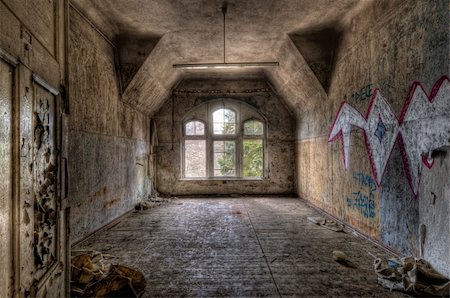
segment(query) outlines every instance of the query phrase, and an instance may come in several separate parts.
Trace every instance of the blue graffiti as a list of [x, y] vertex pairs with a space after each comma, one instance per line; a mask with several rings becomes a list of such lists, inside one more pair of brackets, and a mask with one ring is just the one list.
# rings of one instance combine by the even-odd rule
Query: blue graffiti
[[[371, 218], [371, 219], [375, 217], [375, 191], [377, 191], [377, 187], [375, 182], [373, 178], [367, 174], [361, 173], [356, 173], [353, 175], [353, 179], [356, 180], [360, 187], [358, 191], [353, 192], [351, 196], [346, 198], [347, 206], [348, 207], [358, 211], [363, 214], [364, 218]], [[364, 188], [367, 188], [368, 192], [369, 192], [368, 197], [365, 193]]]
[[369, 196], [363, 195], [360, 190], [356, 192], [353, 192], [353, 196], [351, 198], [347, 196], [347, 206], [362, 213], [365, 218], [374, 218], [375, 216], [375, 207], [374, 194], [371, 192]]
[[377, 186], [374, 179], [371, 176], [364, 173], [354, 173], [353, 175], [353, 179], [357, 181], [360, 186], [364, 186], [369, 188], [370, 192], [374, 192], [377, 191]]

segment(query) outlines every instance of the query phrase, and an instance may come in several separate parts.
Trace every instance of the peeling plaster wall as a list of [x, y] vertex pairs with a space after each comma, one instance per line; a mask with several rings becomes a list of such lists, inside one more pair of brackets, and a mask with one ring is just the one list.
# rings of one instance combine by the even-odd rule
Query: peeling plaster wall
[[[316, 102], [298, 115], [297, 132], [297, 156], [298, 190], [299, 195], [350, 224], [364, 233], [404, 254], [419, 256], [419, 224], [425, 224], [427, 231], [424, 246], [424, 257], [443, 273], [449, 275], [450, 262], [448, 236], [450, 219], [449, 215], [448, 180], [449, 148], [444, 146], [441, 154], [435, 158], [435, 166], [431, 169], [423, 167], [419, 191], [416, 198], [408, 182], [398, 142], [394, 145], [379, 188], [370, 164], [363, 133], [355, 127], [351, 129], [349, 162], [347, 171], [342, 159], [342, 144], [339, 140], [328, 144], [328, 134], [341, 104], [345, 100], [363, 115], [367, 112], [374, 89], [379, 89], [395, 115], [399, 117], [409, 91], [414, 81], [420, 81], [428, 96], [436, 81], [444, 75], [449, 75], [449, 1], [367, 1], [365, 5], [361, 5], [355, 14], [346, 17], [342, 42], [338, 51], [326, 101]], [[436, 198], [435, 204], [430, 204], [432, 192]]]
[[75, 10], [70, 9], [70, 49], [69, 53], [70, 99], [71, 112], [69, 129], [70, 185], [69, 193], [71, 205], [71, 240], [75, 242], [130, 210], [137, 202], [149, 193], [148, 165], [149, 151], [149, 119], [142, 113], [121, 102], [114, 64], [114, 50]]
[[[256, 79], [230, 80], [211, 79], [207, 80], [184, 80], [177, 88], [172, 96], [154, 116], [157, 125], [159, 146], [157, 152], [157, 188], [159, 192], [172, 195], [219, 194], [292, 194], [295, 190], [295, 174], [294, 170], [295, 146], [295, 123], [287, 108], [270, 89], [264, 80]], [[198, 105], [217, 98], [229, 98], [242, 101], [254, 107], [267, 119], [268, 129], [267, 147], [269, 178], [261, 180], [208, 180], [198, 181], [180, 180], [181, 174], [181, 166], [180, 139], [182, 126], [181, 122], [186, 113]], [[251, 93], [246, 91], [266, 89], [269, 91]], [[174, 104], [174, 120], [172, 124], [172, 99]]]
[[0, 165], [2, 169], [0, 188], [0, 236], [2, 240], [0, 247], [0, 263], [2, 282], [0, 282], [0, 297], [26, 296], [46, 297], [49, 292], [56, 297], [66, 296], [69, 285], [65, 283], [67, 277], [68, 251], [65, 240], [67, 236], [65, 200], [62, 196], [63, 182], [59, 174], [61, 158], [65, 154], [61, 138], [66, 139], [60, 124], [64, 110], [61, 104], [61, 97], [57, 95], [60, 86], [64, 84], [65, 67], [64, 62], [64, 23], [65, 13], [63, 1], [33, 1], [5, 0], [0, 2], [0, 113], [2, 118], [0, 126]]

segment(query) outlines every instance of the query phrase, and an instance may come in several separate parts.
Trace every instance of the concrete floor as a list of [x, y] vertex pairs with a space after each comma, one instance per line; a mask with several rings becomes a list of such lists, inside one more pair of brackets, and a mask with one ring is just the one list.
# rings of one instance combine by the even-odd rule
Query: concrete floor
[[[372, 268], [373, 259], [367, 252], [383, 257], [391, 256], [365, 240], [346, 233], [337, 233], [308, 222], [306, 216], [319, 216], [317, 212], [298, 199], [290, 198], [202, 198], [198, 199], [178, 199], [151, 209], [132, 214], [110, 229], [97, 234], [75, 247], [74, 250], [96, 250], [115, 256], [114, 262], [141, 270], [147, 279], [147, 287], [144, 297], [214, 296], [251, 297], [259, 296], [282, 297], [294, 296], [301, 297], [409, 297], [401, 293], [391, 292], [377, 285], [376, 276]], [[332, 260], [332, 250], [343, 250], [358, 268], [346, 267]]]

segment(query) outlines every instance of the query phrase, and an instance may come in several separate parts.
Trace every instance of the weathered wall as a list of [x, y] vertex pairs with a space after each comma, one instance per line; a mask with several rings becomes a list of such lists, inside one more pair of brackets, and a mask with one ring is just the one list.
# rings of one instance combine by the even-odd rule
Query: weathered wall
[[[428, 227], [424, 250], [425, 257], [446, 275], [450, 266], [448, 236], [449, 216], [448, 201], [448, 181], [441, 176], [448, 177], [449, 149], [449, 129], [446, 123], [450, 123], [449, 84], [444, 76], [449, 74], [449, 4], [447, 0], [437, 1], [367, 1], [354, 15], [348, 16], [330, 84], [327, 101], [316, 103], [299, 115], [297, 153], [298, 189], [300, 196], [341, 218], [368, 235], [405, 254], [419, 255], [419, 224], [423, 223]], [[420, 155], [439, 148], [444, 152], [437, 157], [433, 168], [429, 169], [423, 164]], [[374, 98], [371, 110], [373, 115], [366, 115], [377, 87], [381, 97]], [[420, 81], [429, 99], [421, 100], [421, 87], [413, 82]], [[430, 205], [431, 191], [437, 196], [436, 205]], [[335, 137], [336, 142], [328, 143], [328, 134], [332, 128], [331, 138]], [[342, 158], [349, 155], [346, 168]], [[341, 103], [345, 100], [349, 103], [340, 110]], [[408, 97], [411, 103], [409, 107], [405, 103]], [[401, 134], [403, 142], [396, 139]], [[343, 129], [343, 135], [339, 135], [339, 129]]]
[[117, 78], [114, 63], [114, 48], [74, 10], [70, 9], [70, 48], [69, 52], [70, 100], [71, 113], [69, 130], [70, 148], [70, 166], [71, 240], [76, 241], [113, 220], [132, 208], [137, 201], [148, 194], [149, 119], [145, 115], [123, 103], [120, 98]]
[[[259, 79], [225, 80], [214, 79], [206, 80], [196, 79], [198, 80], [185, 80], [177, 87], [172, 96], [162, 107], [154, 117], [157, 124], [159, 144], [157, 154], [157, 188], [159, 192], [172, 195], [211, 194], [289, 194], [295, 192], [295, 184], [294, 161], [295, 155], [294, 147], [295, 123], [287, 109], [267, 85], [265, 81]], [[267, 141], [268, 167], [269, 178], [260, 180], [181, 180], [181, 166], [180, 140], [182, 126], [181, 122], [186, 113], [198, 105], [217, 98], [230, 98], [248, 103], [255, 108], [267, 119], [268, 129]], [[172, 123], [172, 100], [173, 102], [173, 121]]]
[[430, 260], [435, 268], [450, 277], [450, 238], [443, 235], [450, 235], [450, 181], [449, 177], [450, 169], [450, 148], [446, 147], [435, 159], [435, 164], [432, 170], [425, 168], [422, 174], [421, 186], [421, 190], [419, 198], [419, 223], [425, 225], [425, 234], [423, 248], [423, 254], [425, 259]]

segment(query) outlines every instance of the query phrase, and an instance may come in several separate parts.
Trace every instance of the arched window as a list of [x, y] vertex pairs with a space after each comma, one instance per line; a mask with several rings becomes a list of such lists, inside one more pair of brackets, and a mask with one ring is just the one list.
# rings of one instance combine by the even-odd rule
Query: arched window
[[187, 114], [185, 118], [190, 120], [183, 122], [182, 159], [182, 177], [188, 179], [261, 179], [265, 177], [266, 141], [266, 121], [255, 109], [244, 103], [227, 99], [222, 99], [200, 105]]

